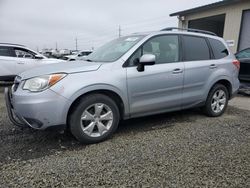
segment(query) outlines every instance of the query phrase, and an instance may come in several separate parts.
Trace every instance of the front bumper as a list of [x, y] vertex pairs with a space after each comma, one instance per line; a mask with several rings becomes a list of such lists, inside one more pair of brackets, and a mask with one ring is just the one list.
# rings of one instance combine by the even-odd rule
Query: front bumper
[[14, 92], [8, 88], [5, 88], [5, 97], [6, 105], [8, 113], [10, 120], [14, 125], [22, 127], [27, 126], [40, 130], [57, 126], [65, 127], [67, 120], [67, 114], [65, 110], [65, 107], [69, 106], [69, 100], [54, 92], [49, 89], [40, 93], [30, 93], [26, 91], [18, 91]]
[[11, 103], [11, 96], [9, 90], [9, 88], [5, 88], [4, 94], [5, 92], [5, 98], [6, 106], [9, 118], [12, 123], [17, 126], [22, 127], [26, 127], [27, 125], [22, 119], [17, 117], [14, 113], [13, 111], [13, 107]]

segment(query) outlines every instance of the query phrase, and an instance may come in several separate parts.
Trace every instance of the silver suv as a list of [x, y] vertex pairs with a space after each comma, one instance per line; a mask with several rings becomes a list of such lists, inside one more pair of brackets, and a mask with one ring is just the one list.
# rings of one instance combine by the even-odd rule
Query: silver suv
[[95, 143], [105, 140], [114, 133], [118, 126], [119, 120], [197, 107], [201, 107], [208, 116], [214, 117], [222, 115], [227, 107], [228, 101], [237, 91], [239, 87], [238, 73], [240, 64], [229, 50], [223, 39], [203, 31], [190, 30], [184, 31], [171, 29], [156, 32], [136, 34], [119, 38], [108, 43], [97, 50], [87, 57], [86, 61], [70, 63], [63, 63], [45, 66], [27, 71], [17, 76], [11, 90], [5, 89], [6, 102], [10, 119], [15, 124], [19, 126], [29, 126], [35, 129], [44, 129], [51, 127], [69, 128], [73, 135], [82, 143]]

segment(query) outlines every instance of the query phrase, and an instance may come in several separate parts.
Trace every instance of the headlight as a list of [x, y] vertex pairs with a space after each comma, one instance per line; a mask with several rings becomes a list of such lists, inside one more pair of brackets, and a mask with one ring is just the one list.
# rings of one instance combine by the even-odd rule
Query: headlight
[[65, 74], [54, 74], [50, 75], [46, 75], [32, 78], [25, 81], [23, 88], [24, 90], [28, 90], [32, 92], [38, 92], [43, 91], [50, 87], [62, 79], [67, 75]]

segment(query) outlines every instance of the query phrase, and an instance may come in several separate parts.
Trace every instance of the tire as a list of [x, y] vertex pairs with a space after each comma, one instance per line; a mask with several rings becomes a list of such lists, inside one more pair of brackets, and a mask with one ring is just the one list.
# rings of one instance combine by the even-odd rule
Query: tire
[[[203, 108], [204, 113], [208, 116], [211, 117], [217, 117], [222, 115], [225, 111], [227, 107], [229, 98], [229, 94], [228, 90], [224, 85], [220, 84], [217, 84], [213, 86], [209, 93], [204, 107]], [[220, 96], [221, 95], [223, 96]]]
[[75, 108], [70, 115], [69, 120], [70, 131], [76, 139], [82, 143], [89, 144], [97, 143], [105, 140], [111, 136], [116, 130], [118, 126], [120, 118], [120, 115], [118, 107], [114, 101], [106, 95], [100, 94], [92, 94], [83, 97]]

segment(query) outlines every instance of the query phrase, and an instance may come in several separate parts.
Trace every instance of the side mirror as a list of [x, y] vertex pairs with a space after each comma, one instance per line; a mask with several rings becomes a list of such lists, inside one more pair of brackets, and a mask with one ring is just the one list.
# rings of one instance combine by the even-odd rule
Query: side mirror
[[43, 59], [45, 57], [41, 56], [43, 55], [37, 54], [35, 55], [35, 59]]
[[137, 69], [140, 73], [141, 72], [145, 70], [145, 66], [147, 66], [154, 65], [156, 60], [156, 56], [152, 54], [145, 54], [140, 58], [139, 63], [137, 67]]

